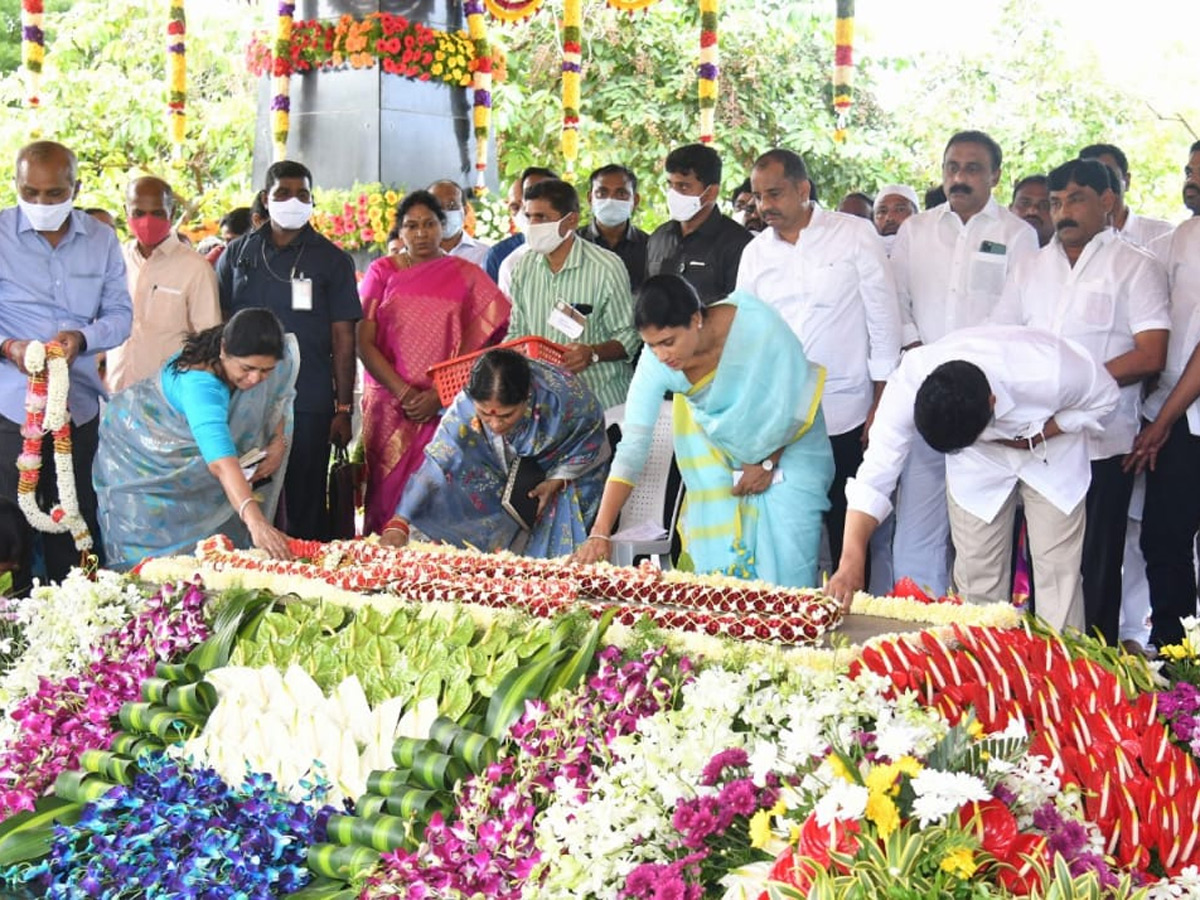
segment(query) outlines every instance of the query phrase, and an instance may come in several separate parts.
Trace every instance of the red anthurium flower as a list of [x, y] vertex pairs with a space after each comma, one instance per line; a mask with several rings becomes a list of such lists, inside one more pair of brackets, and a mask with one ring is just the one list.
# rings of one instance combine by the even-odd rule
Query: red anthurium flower
[[998, 859], [1007, 860], [1018, 835], [1017, 820], [1009, 808], [1000, 800], [994, 798], [980, 802], [970, 802], [960, 808], [959, 815], [960, 823], [965, 827], [969, 827], [980, 841], [982, 849]]
[[1010, 848], [1010, 855], [1001, 861], [995, 872], [997, 879], [1004, 888], [1017, 895], [1024, 896], [1041, 887], [1041, 881], [1035, 864], [1037, 860], [1045, 860], [1047, 840], [1044, 836], [1024, 833], [1017, 836]]

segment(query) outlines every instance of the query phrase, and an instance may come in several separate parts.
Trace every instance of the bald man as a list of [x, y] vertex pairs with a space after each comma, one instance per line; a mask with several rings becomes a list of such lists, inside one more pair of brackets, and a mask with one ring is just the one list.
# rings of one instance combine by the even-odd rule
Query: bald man
[[159, 372], [166, 360], [181, 348], [185, 337], [222, 322], [215, 271], [206, 259], [176, 238], [173, 226], [175, 199], [170, 185], [159, 177], [147, 176], [131, 180], [126, 191], [126, 218], [132, 238], [121, 248], [126, 267], [127, 286], [133, 302], [133, 322], [129, 340], [108, 354], [106, 380], [113, 393]]
[[[95, 551], [103, 564], [91, 470], [98, 439], [99, 400], [103, 393], [94, 355], [123, 343], [130, 331], [131, 308], [118, 239], [111, 229], [73, 206], [80, 187], [75, 154], [62, 144], [39, 140], [20, 149], [16, 159], [17, 206], [0, 210], [0, 496], [16, 501], [18, 482], [17, 458], [22, 451], [27, 375], [23, 366], [29, 341], [59, 341], [70, 363], [69, 403], [75, 488], [79, 510], [91, 530]], [[70, 533], [50, 533], [41, 535], [48, 578], [59, 582], [81, 558]], [[43, 469], [38, 493], [57, 497], [53, 442], [48, 434], [42, 444]], [[14, 591], [20, 592], [30, 584], [30, 561], [27, 557], [14, 575]]]

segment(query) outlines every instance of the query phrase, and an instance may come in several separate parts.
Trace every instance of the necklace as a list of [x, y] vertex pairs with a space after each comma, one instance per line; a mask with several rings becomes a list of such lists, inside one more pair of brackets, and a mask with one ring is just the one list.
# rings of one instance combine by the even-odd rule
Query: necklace
[[[26, 397], [26, 418], [22, 429], [23, 447], [17, 462], [19, 473], [18, 504], [31, 526], [44, 533], [70, 533], [78, 550], [83, 554], [93, 546], [92, 536], [79, 510], [72, 456], [71, 425], [67, 407], [69, 387], [69, 370], [61, 343], [30, 341], [24, 360], [29, 379]], [[38, 506], [36, 492], [41, 475], [43, 436], [52, 432], [59, 503], [47, 513]]]

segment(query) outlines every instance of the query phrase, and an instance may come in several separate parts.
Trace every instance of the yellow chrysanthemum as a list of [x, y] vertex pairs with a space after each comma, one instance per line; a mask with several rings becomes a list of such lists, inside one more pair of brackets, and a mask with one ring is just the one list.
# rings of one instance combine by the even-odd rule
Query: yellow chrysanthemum
[[852, 776], [850, 770], [848, 769], [840, 756], [833, 754], [828, 759], [829, 765], [834, 775], [848, 781], [854, 782], [855, 780]]
[[985, 735], [985, 731], [981, 723], [977, 720], [972, 720], [967, 727], [968, 734], [977, 741]]
[[883, 792], [873, 791], [868, 795], [865, 814], [867, 819], [875, 824], [881, 838], [886, 840], [892, 833], [898, 829], [901, 823], [898, 807], [892, 799]]
[[920, 773], [924, 767], [920, 761], [910, 756], [904, 756], [895, 762], [899, 772], [910, 777], [914, 777]]
[[766, 810], [760, 810], [751, 817], [749, 824], [749, 834], [752, 848], [759, 849], [765, 847], [772, 837], [771, 820], [771, 813]]
[[959, 848], [948, 853], [943, 859], [940, 865], [941, 870], [960, 878], [965, 879], [971, 878], [979, 867], [970, 849], [966, 848]]
[[900, 774], [899, 766], [895, 764], [881, 764], [873, 767], [867, 774], [864, 780], [868, 791], [874, 794], [892, 794], [898, 790], [897, 780]]

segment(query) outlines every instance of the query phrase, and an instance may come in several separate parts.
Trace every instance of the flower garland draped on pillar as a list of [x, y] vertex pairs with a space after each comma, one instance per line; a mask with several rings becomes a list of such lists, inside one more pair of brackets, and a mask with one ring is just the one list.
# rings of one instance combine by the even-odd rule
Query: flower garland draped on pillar
[[45, 40], [43, 26], [43, 0], [22, 0], [21, 8], [22, 42], [22, 62], [25, 70], [27, 89], [27, 104], [36, 109], [40, 104], [40, 84], [45, 54]]
[[833, 103], [836, 115], [836, 124], [834, 139], [839, 142], [845, 140], [850, 108], [852, 104], [852, 90], [854, 69], [853, 60], [854, 0], [837, 0], [837, 16], [835, 32], [835, 65], [833, 77]]
[[581, 101], [581, 74], [582, 52], [581, 40], [582, 26], [582, 0], [564, 0], [564, 12], [562, 46], [562, 98], [563, 116], [561, 142], [567, 180], [572, 180], [579, 149], [579, 120]]
[[290, 76], [287, 65], [289, 59], [295, 3], [288, 0], [280, 0], [276, 24], [276, 42], [274, 58], [274, 95], [271, 103], [272, 117], [272, 132], [274, 144], [274, 160], [278, 161], [286, 157], [287, 141], [290, 125]]
[[490, 127], [493, 60], [488, 38], [482, 0], [467, 0], [465, 7], [468, 35], [472, 42], [474, 55], [473, 67], [473, 125], [476, 142], [476, 192], [481, 194], [485, 187], [485, 176], [488, 163], [488, 143]]
[[182, 157], [182, 147], [186, 132], [186, 27], [185, 0], [171, 0], [167, 31], [168, 35], [167, 47], [168, 55], [168, 131], [173, 148], [173, 153], [176, 158]]
[[700, 55], [697, 71], [698, 77], [698, 91], [700, 111], [700, 142], [710, 143], [714, 140], [716, 106], [718, 93], [719, 68], [718, 25], [719, 0], [700, 0], [701, 20]]

